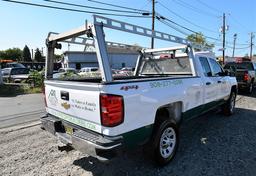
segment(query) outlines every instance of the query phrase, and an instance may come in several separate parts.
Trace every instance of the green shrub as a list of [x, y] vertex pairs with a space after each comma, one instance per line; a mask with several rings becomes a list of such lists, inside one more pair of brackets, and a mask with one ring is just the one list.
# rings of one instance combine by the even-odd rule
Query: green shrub
[[44, 75], [42, 73], [35, 70], [34, 71], [30, 71], [29, 78], [30, 81], [29, 81], [33, 88], [34, 87], [42, 87], [44, 80]]

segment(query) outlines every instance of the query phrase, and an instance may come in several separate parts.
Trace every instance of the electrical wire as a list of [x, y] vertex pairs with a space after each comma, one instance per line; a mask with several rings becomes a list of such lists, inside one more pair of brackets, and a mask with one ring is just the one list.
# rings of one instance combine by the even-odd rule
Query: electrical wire
[[171, 0], [173, 1], [180, 5], [181, 6], [191, 10], [200, 14], [203, 14], [211, 17], [218, 18], [219, 16], [205, 11], [198, 8], [194, 6], [193, 6], [190, 4], [181, 0]]
[[189, 34], [181, 30], [167, 22], [157, 18], [160, 22], [173, 29], [177, 31], [186, 36], [190, 35]]
[[129, 11], [125, 10], [119, 10], [106, 8], [102, 8], [93, 6], [89, 6], [78, 4], [63, 2], [51, 0], [45, 0], [43, 1], [59, 4], [72, 6], [79, 7], [94, 9], [100, 10], [111, 11], [116, 12], [129, 13], [138, 14], [142, 14], [142, 12]]
[[196, 34], [200, 34], [199, 33], [186, 27], [175, 22], [174, 21], [162, 16], [159, 17], [162, 19], [168, 21], [186, 30]]
[[250, 29], [249, 31], [249, 27], [248, 29], [247, 26], [244, 25], [237, 20], [231, 15], [230, 16], [233, 22], [234, 22], [238, 25], [235, 25], [247, 33], [249, 33]]
[[[156, 13], [160, 15], [161, 16], [157, 16], [157, 19], [160, 19], [165, 20], [171, 23], [177, 25], [175, 26], [179, 26], [179, 27], [191, 32], [197, 35], [201, 34], [200, 33], [193, 30], [184, 26], [179, 24], [180, 23], [174, 22], [174, 21], [167, 18], [163, 16], [162, 16], [158, 13]], [[204, 35], [204, 37], [212, 40], [218, 41], [220, 40], [209, 36]]]
[[53, 9], [55, 9], [69, 11], [84, 13], [96, 14], [103, 15], [117, 16], [126, 17], [144, 18], [148, 18], [151, 16], [146, 16], [132, 15], [118, 14], [110, 13], [106, 13], [93, 11], [89, 11], [74, 9], [59, 7], [46, 5], [33, 3], [23, 2], [11, 0], [1, 0], [3, 1], [11, 3], [21, 4], [25, 5], [41, 7]]
[[202, 26], [196, 25], [198, 24], [193, 23], [189, 20], [185, 18], [177, 13], [173, 11], [169, 8], [167, 7], [159, 1], [158, 1], [157, 5], [158, 4], [167, 10], [171, 13], [180, 18], [181, 19], [182, 19], [192, 25], [197, 27], [208, 31], [214, 33], [218, 33], [218, 32], [211, 30]]
[[108, 3], [102, 2], [95, 0], [88, 0], [88, 1], [96, 3], [105, 5], [118, 8], [127, 9], [136, 11], [145, 12], [149, 12], [149, 11], [138, 9], [127, 7], [122, 6]]
[[218, 13], [222, 13], [222, 12], [215, 8], [211, 6], [210, 6], [204, 2], [200, 0], [197, 0], [199, 3], [212, 10]]
[[[106, 5], [114, 7], [129, 9], [131, 10], [142, 11], [142, 10], [126, 7], [121, 6], [108, 3], [100, 2], [96, 0], [88, 0], [88, 1], [97, 3]], [[160, 15], [160, 19], [161, 17], [162, 19], [170, 22], [171, 23], [175, 24], [176, 26], [180, 26], [179, 27], [191, 32], [196, 34], [200, 34], [199, 33], [186, 27], [179, 24], [167, 18]], [[176, 27], [168, 23], [164, 22], [161, 20], [160, 21], [164, 24], [170, 26], [168, 27], [176, 28], [174, 29], [185, 35], [189, 35], [188, 34], [182, 31]], [[207, 38], [213, 39], [215, 40], [219, 40], [211, 37], [209, 37], [207, 36]], [[147, 10], [146, 12], [148, 12]], [[157, 14], [159, 14], [158, 12]]]

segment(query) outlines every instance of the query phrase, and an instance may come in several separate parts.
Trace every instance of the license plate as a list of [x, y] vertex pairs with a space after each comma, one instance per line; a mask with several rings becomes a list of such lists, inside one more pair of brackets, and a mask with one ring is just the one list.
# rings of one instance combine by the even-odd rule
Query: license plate
[[73, 128], [71, 127], [65, 126], [65, 129], [66, 133], [72, 135], [73, 133]]

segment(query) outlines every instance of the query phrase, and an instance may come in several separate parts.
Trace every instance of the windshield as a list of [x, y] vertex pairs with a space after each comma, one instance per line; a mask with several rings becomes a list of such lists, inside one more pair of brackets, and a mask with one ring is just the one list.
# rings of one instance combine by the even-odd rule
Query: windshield
[[11, 75], [16, 75], [25, 74], [29, 74], [29, 69], [25, 68], [15, 68], [11, 70]]
[[224, 68], [225, 69], [235, 68], [236, 69], [244, 69], [253, 70], [253, 68], [252, 63], [248, 62], [237, 63], [231, 62], [233, 63], [227, 63]]
[[8, 62], [7, 67], [14, 68], [25, 68], [25, 66], [19, 63], [9, 63]]

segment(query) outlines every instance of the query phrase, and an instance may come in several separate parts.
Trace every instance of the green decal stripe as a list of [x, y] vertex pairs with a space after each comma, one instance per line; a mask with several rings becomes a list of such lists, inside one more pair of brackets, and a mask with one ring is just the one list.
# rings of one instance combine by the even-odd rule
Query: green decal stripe
[[150, 125], [136, 129], [132, 131], [122, 134], [124, 141], [124, 146], [127, 148], [132, 148], [137, 146], [138, 145], [142, 144], [148, 140], [149, 139], [150, 139], [153, 129], [153, 124]]
[[53, 115], [67, 121], [77, 125], [91, 130], [96, 132], [100, 132], [100, 128], [96, 128], [99, 126], [95, 124], [94, 123], [83, 120], [69, 115], [52, 109], [48, 108], [48, 112]]
[[196, 117], [208, 111], [217, 107], [226, 102], [225, 100], [218, 100], [220, 101], [215, 101], [202, 105], [199, 106], [191, 109], [183, 113], [182, 114], [182, 119], [184, 120], [188, 120], [192, 118]]

